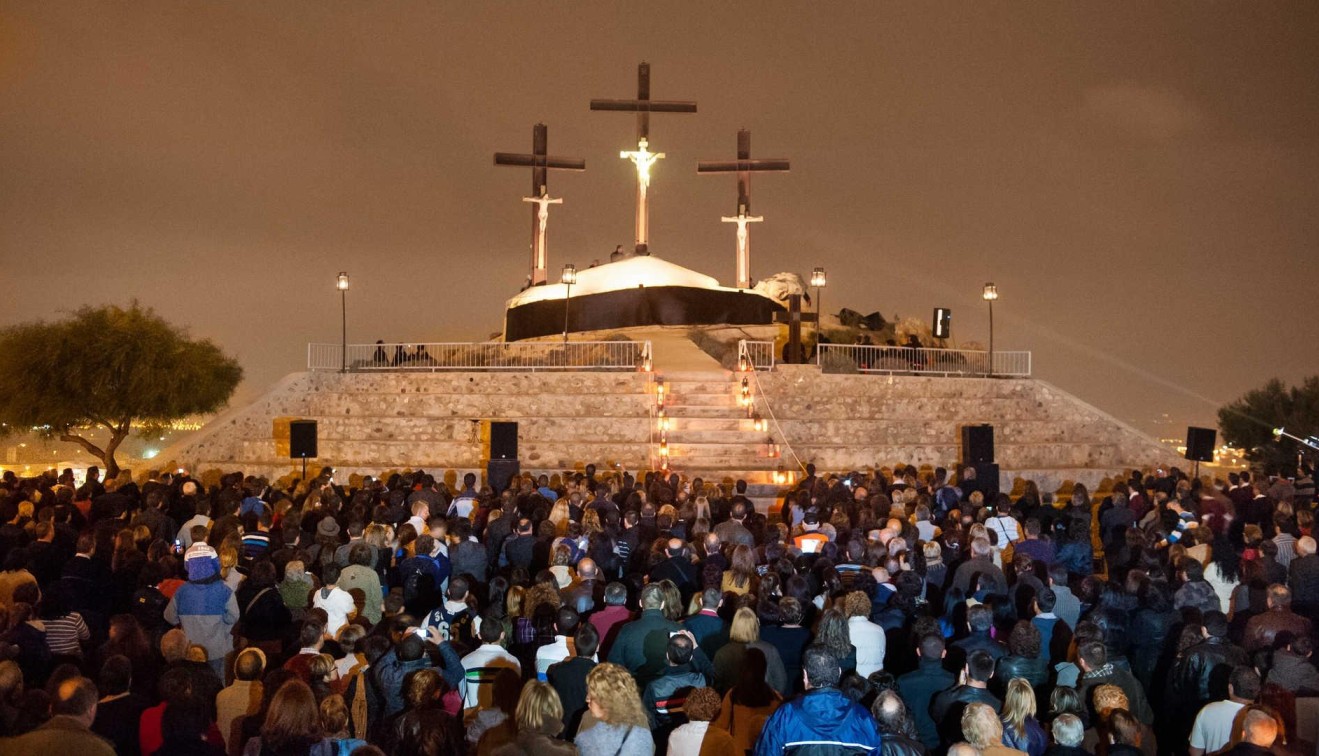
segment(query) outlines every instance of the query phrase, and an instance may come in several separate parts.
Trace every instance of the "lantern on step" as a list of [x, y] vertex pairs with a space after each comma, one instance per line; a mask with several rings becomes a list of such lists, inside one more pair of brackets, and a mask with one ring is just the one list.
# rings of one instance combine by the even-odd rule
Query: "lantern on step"
[[787, 482], [787, 475], [782, 465], [780, 465], [774, 473], [774, 481], [776, 485], [785, 485]]
[[772, 436], [767, 438], [765, 443], [766, 453], [769, 458], [777, 458], [781, 456], [779, 444], [775, 442]]
[[657, 405], [661, 410], [664, 406], [665, 400], [665, 385], [663, 379], [658, 379], [656, 383], [656, 397]]
[[741, 383], [740, 390], [739, 401], [743, 407], [751, 407], [751, 394], [748, 378], [743, 378]]
[[752, 417], [753, 423], [753, 427], [756, 432], [766, 432], [768, 428], [768, 424], [766, 420], [757, 413], [754, 413]]
[[671, 419], [666, 414], [662, 408], [658, 414], [658, 427], [661, 433], [667, 432], [671, 427]]

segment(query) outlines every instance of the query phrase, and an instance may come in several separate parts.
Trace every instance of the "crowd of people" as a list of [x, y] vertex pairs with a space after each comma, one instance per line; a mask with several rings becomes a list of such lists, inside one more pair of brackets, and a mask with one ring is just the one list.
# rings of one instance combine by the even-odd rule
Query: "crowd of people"
[[773, 505], [752, 501], [744, 483], [649, 472], [639, 477], [586, 465], [581, 471], [516, 478], [504, 492], [480, 486], [474, 474], [450, 486], [423, 471], [338, 482], [332, 470], [282, 486], [236, 472], [208, 485], [183, 473], [102, 481], [93, 467], [80, 485], [70, 471], [0, 481], [0, 754], [280, 756], [514, 754], [646, 755], [1121, 756], [1257, 754], [1297, 747], [1308, 696], [1319, 696], [1319, 673], [1311, 660], [1319, 601], [1312, 470], [1194, 479], [1175, 469], [1134, 471], [1093, 494], [1082, 484], [1054, 494], [1025, 480], [1010, 495], [966, 472], [903, 466], [864, 473], [818, 474], [813, 467]]

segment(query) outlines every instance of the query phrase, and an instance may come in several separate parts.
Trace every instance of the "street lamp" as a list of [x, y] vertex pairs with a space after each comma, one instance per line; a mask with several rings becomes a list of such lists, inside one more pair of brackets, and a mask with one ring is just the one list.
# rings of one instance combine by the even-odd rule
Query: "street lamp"
[[998, 299], [998, 293], [995, 284], [991, 283], [986, 283], [983, 288], [982, 298], [988, 303], [989, 311], [989, 361], [988, 374], [992, 376], [994, 372], [994, 338], [993, 315], [993, 302]]
[[341, 309], [342, 321], [341, 344], [341, 372], [346, 372], [347, 361], [346, 338], [346, 293], [349, 288], [349, 274], [345, 271], [338, 272], [336, 287], [341, 293]]
[[824, 267], [815, 267], [812, 272], [810, 283], [816, 290], [816, 298], [817, 312], [816, 325], [817, 351], [822, 331], [822, 297], [821, 290], [827, 283], [826, 273]]
[[569, 323], [569, 312], [571, 296], [571, 286], [576, 282], [577, 272], [574, 264], [567, 264], [563, 266], [561, 280], [566, 287], [565, 309], [563, 339], [566, 346], [568, 341]]

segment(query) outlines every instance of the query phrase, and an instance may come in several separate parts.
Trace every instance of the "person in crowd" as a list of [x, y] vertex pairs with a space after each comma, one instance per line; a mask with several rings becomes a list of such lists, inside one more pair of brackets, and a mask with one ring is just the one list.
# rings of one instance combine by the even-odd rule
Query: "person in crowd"
[[594, 626], [588, 623], [581, 623], [575, 636], [575, 656], [550, 666], [546, 674], [547, 680], [557, 693], [564, 713], [564, 725], [563, 732], [565, 739], [571, 740], [578, 730], [581, 720], [587, 709], [586, 700], [587, 690], [586, 681], [590, 672], [597, 664], [594, 658], [598, 648], [599, 638]]
[[977, 749], [985, 756], [1024, 756], [1025, 752], [1003, 744], [1003, 726], [995, 709], [986, 703], [972, 702], [965, 707], [960, 720], [961, 730], [966, 741]]
[[583, 756], [654, 756], [654, 741], [649, 731], [650, 724], [642, 703], [636, 679], [625, 667], [612, 663], [602, 663], [592, 669], [587, 678], [587, 702], [591, 723], [584, 722], [573, 742]]
[[1029, 681], [1020, 677], [1013, 677], [1008, 683], [1000, 715], [1003, 728], [1003, 744], [1008, 747], [1025, 752], [1030, 756], [1042, 756], [1048, 745], [1048, 735], [1035, 717], [1037, 706], [1036, 695]]
[[49, 720], [26, 733], [7, 741], [0, 741], [0, 754], [76, 754], [80, 756], [115, 756], [115, 746], [91, 730], [97, 714], [98, 694], [95, 684], [89, 679], [73, 675], [54, 685], [53, 694], [49, 696]]
[[555, 738], [563, 728], [563, 710], [557, 694], [552, 686], [540, 681], [529, 681], [523, 688], [516, 707], [515, 719], [516, 725], [516, 736], [514, 741], [503, 745], [493, 750], [493, 756], [574, 756], [579, 750], [570, 743]]
[[1202, 756], [1220, 751], [1234, 741], [1234, 725], [1238, 715], [1244, 707], [1254, 702], [1259, 695], [1261, 686], [1260, 679], [1254, 669], [1248, 666], [1239, 666], [1232, 670], [1228, 688], [1228, 697], [1224, 700], [1212, 702], [1204, 706], [1196, 716], [1191, 732], [1189, 747], [1189, 756]]
[[767, 664], [763, 652], [756, 648], [750, 648], [744, 657], [737, 683], [723, 696], [720, 711], [713, 725], [728, 732], [734, 741], [734, 753], [745, 753], [753, 748], [766, 721], [782, 703], [783, 699], [767, 682]]
[[667, 756], [718, 756], [731, 753], [746, 753], [737, 749], [736, 743], [728, 732], [712, 723], [721, 712], [721, 698], [712, 688], [697, 688], [686, 698], [685, 711], [688, 721], [674, 730], [669, 737], [667, 745]]
[[842, 693], [837, 687], [841, 677], [841, 668], [837, 658], [826, 648], [814, 644], [803, 654], [803, 680], [805, 693], [783, 704], [767, 720], [756, 743], [755, 752], [758, 756], [784, 754], [787, 744], [803, 741], [813, 741], [818, 752], [824, 753], [832, 746], [842, 752], [842, 748], [878, 748], [882, 743], [875, 719], [865, 708]]

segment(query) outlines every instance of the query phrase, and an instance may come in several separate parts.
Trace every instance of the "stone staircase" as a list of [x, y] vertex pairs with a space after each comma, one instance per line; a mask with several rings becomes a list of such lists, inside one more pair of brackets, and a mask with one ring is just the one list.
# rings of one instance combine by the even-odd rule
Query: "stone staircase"
[[748, 482], [748, 495], [762, 512], [777, 499], [781, 486], [775, 484], [774, 477], [783, 460], [771, 455], [768, 431], [757, 431], [740, 401], [741, 375], [722, 371], [671, 371], [661, 374], [666, 390], [665, 413], [669, 423], [667, 434], [670, 469], [690, 477], [698, 477], [718, 483], [730, 483], [741, 478]]

